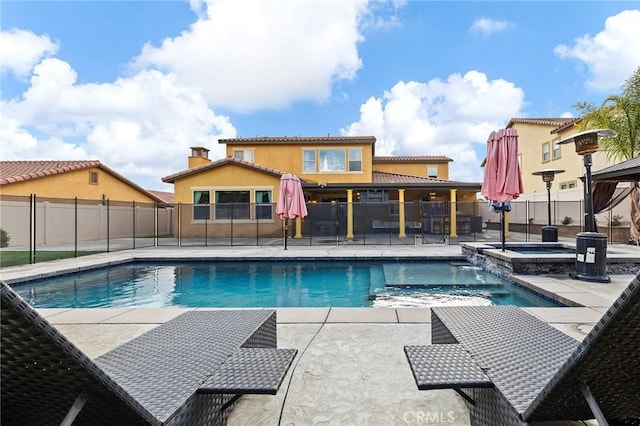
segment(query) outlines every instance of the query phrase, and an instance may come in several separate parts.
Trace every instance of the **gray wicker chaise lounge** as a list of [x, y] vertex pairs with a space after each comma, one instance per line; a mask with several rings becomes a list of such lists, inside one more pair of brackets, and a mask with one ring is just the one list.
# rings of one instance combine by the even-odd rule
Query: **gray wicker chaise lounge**
[[129, 425], [146, 424], [156, 425], [173, 424], [201, 425], [225, 424], [230, 409], [241, 394], [252, 393], [276, 394], [298, 350], [277, 349], [276, 318], [274, 310], [208, 310], [187, 312], [171, 320], [93, 360], [86, 356], [4, 282], [0, 282], [1, 298], [1, 420], [3, 425], [89, 424]]
[[578, 342], [519, 308], [508, 306], [448, 307], [432, 308], [432, 346], [406, 346], [405, 351], [419, 390], [452, 388], [463, 396], [470, 411], [472, 425], [524, 425], [530, 422], [545, 421], [597, 419], [600, 424], [640, 424], [640, 307], [640, 274], [638, 274], [582, 342]]

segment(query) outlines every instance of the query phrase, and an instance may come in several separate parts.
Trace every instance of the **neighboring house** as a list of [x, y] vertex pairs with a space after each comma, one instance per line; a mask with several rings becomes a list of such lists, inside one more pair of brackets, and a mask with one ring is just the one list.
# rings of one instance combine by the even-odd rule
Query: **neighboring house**
[[[306, 199], [312, 208], [315, 204], [341, 202], [351, 206], [346, 213], [347, 239], [352, 236], [352, 229], [371, 230], [372, 220], [352, 210], [357, 203], [382, 204], [391, 216], [395, 216], [399, 235], [404, 236], [404, 218], [412, 216], [404, 212], [406, 203], [454, 201], [459, 203], [457, 209], [451, 209], [454, 216], [464, 201], [475, 201], [475, 194], [480, 190], [480, 183], [456, 182], [448, 180], [448, 164], [453, 160], [442, 156], [424, 156], [378, 157], [374, 156], [375, 136], [342, 137], [267, 137], [223, 139], [218, 142], [226, 145], [226, 158], [214, 161], [208, 159], [208, 149], [194, 146], [188, 161], [188, 169], [162, 178], [163, 182], [174, 184], [175, 203], [194, 204], [190, 219], [181, 218], [182, 235], [189, 235], [187, 222], [194, 226], [207, 221], [223, 224], [233, 221], [234, 226], [246, 224], [249, 232], [255, 233], [256, 222], [260, 222], [261, 230], [273, 223], [273, 234], [280, 232], [280, 222], [274, 220], [272, 205], [277, 201], [280, 178], [285, 172], [300, 176]], [[315, 212], [315, 222], [336, 222], [329, 212], [324, 219], [321, 212]], [[413, 216], [420, 224], [421, 218]], [[454, 226], [450, 233], [457, 232]]]
[[78, 161], [0, 161], [0, 194], [4, 195], [29, 196], [34, 193], [37, 197], [50, 198], [56, 198], [89, 200], [134, 201], [142, 203], [165, 203], [162, 198], [143, 188], [96, 160]]
[[[559, 142], [581, 131], [576, 125], [581, 119], [571, 118], [512, 118], [506, 127], [517, 130], [519, 138], [519, 155], [524, 192], [520, 199], [535, 198], [535, 194], [540, 194], [541, 198], [546, 200], [546, 183], [542, 181], [541, 177], [532, 175], [532, 173], [543, 169], [558, 169], [566, 171], [556, 176], [551, 188], [560, 200], [577, 200], [582, 199], [582, 191], [567, 191], [563, 198], [558, 191], [584, 187], [581, 178], [585, 172], [583, 158], [575, 152], [575, 146], [571, 144], [559, 145]], [[607, 160], [603, 152], [599, 151], [592, 155], [592, 170], [598, 170], [613, 164], [613, 162]]]
[[88, 160], [84, 161], [0, 161], [0, 226], [11, 234], [11, 246], [20, 246], [58, 244], [71, 244], [80, 241], [103, 241], [95, 246], [108, 248], [108, 240], [116, 238], [147, 237], [172, 234], [172, 212], [163, 196], [143, 188], [98, 161]]

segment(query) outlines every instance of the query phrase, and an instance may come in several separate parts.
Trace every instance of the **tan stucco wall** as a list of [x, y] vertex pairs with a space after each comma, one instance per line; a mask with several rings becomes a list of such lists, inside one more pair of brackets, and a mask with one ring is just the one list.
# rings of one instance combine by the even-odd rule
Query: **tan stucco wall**
[[[541, 177], [532, 175], [533, 172], [543, 169], [552, 168], [566, 171], [561, 174], [557, 175], [552, 185], [552, 189], [559, 189], [562, 183], [574, 182], [578, 188], [583, 186], [579, 178], [584, 175], [584, 166], [583, 157], [575, 153], [575, 144], [560, 145], [560, 154], [559, 158], [553, 158], [553, 143], [567, 138], [580, 131], [573, 127], [559, 133], [553, 134], [549, 133], [556, 127], [546, 125], [519, 123], [514, 123], [512, 127], [518, 131], [519, 152], [521, 163], [521, 171], [524, 190], [524, 194], [546, 192], [546, 186]], [[606, 160], [603, 152], [596, 152], [592, 157], [592, 172], [601, 169], [613, 163]], [[542, 162], [542, 147], [545, 142], [550, 142], [550, 160]]]
[[[39, 197], [64, 198], [73, 198], [99, 200], [104, 195], [107, 199], [115, 201], [132, 201], [150, 203], [156, 202], [152, 198], [125, 183], [121, 180], [97, 167], [83, 170], [77, 170], [59, 174], [0, 186], [0, 193], [7, 195], [18, 195], [27, 196], [34, 194]], [[98, 172], [98, 184], [89, 183], [90, 172]]]
[[[293, 144], [281, 145], [259, 145], [253, 146], [226, 144], [226, 156], [233, 156], [233, 151], [238, 149], [243, 150], [254, 150], [254, 163], [273, 168], [283, 172], [296, 174], [301, 178], [309, 182], [328, 183], [355, 182], [371, 182], [372, 145], [368, 144], [359, 145], [355, 144], [321, 144], [317, 145], [309, 144], [291, 145]], [[312, 173], [302, 173], [303, 159], [303, 149], [332, 149], [334, 148], [347, 149], [362, 148], [362, 172], [336, 173], [332, 172]]]
[[416, 176], [427, 177], [427, 172], [428, 166], [437, 166], [437, 173], [438, 179], [449, 180], [449, 162], [442, 163], [422, 162], [403, 162], [401, 163], [373, 163], [373, 170], [382, 172], [391, 173], [403, 174]]

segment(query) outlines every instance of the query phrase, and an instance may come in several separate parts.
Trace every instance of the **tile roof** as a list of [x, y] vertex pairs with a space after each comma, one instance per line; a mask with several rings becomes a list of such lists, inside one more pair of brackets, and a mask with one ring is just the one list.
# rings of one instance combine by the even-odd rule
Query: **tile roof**
[[31, 180], [78, 170], [82, 170], [97, 167], [112, 175], [126, 184], [145, 194], [159, 202], [163, 200], [106, 166], [97, 160], [83, 160], [79, 161], [73, 160], [66, 161], [50, 160], [20, 160], [18, 161], [0, 161], [0, 185], [4, 185]]
[[583, 119], [579, 117], [580, 118], [575, 118], [568, 121], [564, 124], [551, 131], [552, 135], [554, 133], [558, 133], [577, 124], [577, 123]]
[[281, 176], [287, 172], [281, 171], [244, 160], [238, 159], [234, 157], [225, 157], [225, 158], [213, 161], [209, 163], [205, 164], [170, 175], [162, 178], [162, 181], [168, 183], [173, 183], [178, 179], [195, 174], [227, 164], [235, 164], [240, 166], [275, 175]]
[[100, 166], [100, 162], [96, 160], [89, 160], [85, 161], [0, 161], [0, 184], [7, 184], [30, 180], [57, 174]]
[[453, 184], [457, 186], [468, 186], [472, 187], [476, 186], [480, 187], [480, 183], [472, 182], [460, 182], [441, 179], [432, 178], [384, 172], [374, 171], [372, 174], [372, 183], [377, 184], [415, 184], [445, 186], [450, 186]]
[[231, 144], [236, 145], [240, 144], [247, 145], [262, 145], [285, 144], [374, 144], [376, 140], [375, 136], [326, 136], [320, 137], [282, 136], [280, 137], [265, 137], [243, 138], [237, 138], [219, 139], [219, 144]]
[[396, 163], [419, 162], [449, 162], [454, 161], [450, 158], [445, 156], [374, 156], [372, 159], [373, 163]]
[[566, 125], [569, 122], [576, 120], [575, 118], [565, 118], [559, 117], [557, 118], [511, 118], [506, 128], [510, 128], [514, 123], [532, 124], [552, 126], [558, 127]]
[[174, 202], [174, 194], [173, 192], [161, 191], [153, 190], [149, 190], [147, 191], [154, 195], [158, 198], [161, 199], [164, 203], [169, 204], [173, 204]]

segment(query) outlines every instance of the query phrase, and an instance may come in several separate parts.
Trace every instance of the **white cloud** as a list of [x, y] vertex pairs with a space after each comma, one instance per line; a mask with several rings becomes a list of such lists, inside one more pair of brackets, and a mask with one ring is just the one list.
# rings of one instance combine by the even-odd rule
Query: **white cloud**
[[627, 10], [608, 18], [605, 22], [605, 26], [603, 30], [594, 36], [587, 34], [574, 40], [573, 47], [562, 44], [555, 47], [554, 51], [561, 59], [575, 59], [585, 64], [589, 71], [590, 76], [586, 84], [588, 88], [604, 92], [619, 89], [633, 73], [640, 63], [640, 34], [638, 29], [640, 25], [640, 10]]
[[495, 33], [503, 31], [513, 26], [512, 22], [505, 21], [501, 21], [483, 17], [476, 19], [470, 28], [470, 32], [477, 34], [489, 35]]
[[360, 107], [360, 119], [341, 130], [344, 135], [373, 135], [377, 136], [376, 155], [446, 155], [454, 160], [450, 167], [450, 180], [482, 181], [482, 171], [480, 166], [484, 153], [486, 141], [491, 132], [503, 127], [505, 118], [522, 116], [521, 110], [524, 103], [524, 92], [512, 83], [501, 79], [489, 80], [485, 74], [475, 71], [469, 71], [465, 75], [453, 74], [445, 81], [434, 79], [428, 82], [399, 82], [380, 98], [371, 97]]
[[[174, 73], [182, 81], [201, 89], [210, 103], [227, 107], [237, 111], [251, 111], [263, 108], [276, 108], [298, 101], [323, 102], [330, 98], [333, 83], [340, 80], [351, 80], [362, 65], [356, 46], [364, 39], [358, 30], [359, 22], [368, 13], [366, 0], [340, 1], [238, 1], [206, 0], [206, 16], [201, 18], [179, 36], [163, 40], [161, 46], [146, 45], [132, 66], [138, 69], [151, 66]], [[201, 1], [191, 0], [192, 7], [201, 8]]]
[[190, 146], [204, 146], [211, 149], [211, 158], [224, 157], [224, 148], [217, 143], [218, 137], [236, 137], [236, 131], [227, 117], [216, 115], [207, 105], [202, 95], [194, 89], [177, 83], [174, 75], [167, 75], [155, 70], [143, 71], [129, 78], [121, 78], [112, 83], [94, 84], [78, 84], [76, 73], [68, 63], [55, 58], [47, 58], [34, 67], [30, 88], [20, 98], [2, 103], [3, 127], [0, 136], [3, 141], [3, 159], [83, 159], [90, 158], [97, 159], [136, 182], [150, 189], [162, 187], [159, 177], [186, 169]]
[[58, 49], [58, 44], [53, 42], [47, 35], [37, 35], [29, 31], [17, 29], [13, 29], [0, 32], [0, 70], [3, 72], [11, 72], [20, 77], [29, 75], [34, 66], [44, 57], [56, 53]]

